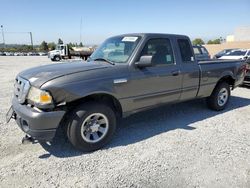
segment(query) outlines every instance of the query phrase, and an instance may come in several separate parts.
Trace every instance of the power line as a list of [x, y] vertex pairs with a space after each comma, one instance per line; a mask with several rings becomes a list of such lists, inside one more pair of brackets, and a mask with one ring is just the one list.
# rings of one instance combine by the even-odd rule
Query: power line
[[31, 32], [5, 32], [3, 33], [12, 34], [26, 34]]

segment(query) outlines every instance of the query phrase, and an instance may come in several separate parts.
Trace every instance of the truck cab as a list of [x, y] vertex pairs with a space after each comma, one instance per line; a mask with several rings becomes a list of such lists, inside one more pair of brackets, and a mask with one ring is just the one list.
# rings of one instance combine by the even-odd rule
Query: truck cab
[[65, 57], [69, 55], [68, 45], [64, 44], [59, 44], [57, 45], [55, 50], [49, 51], [48, 55], [48, 59], [49, 58], [53, 61], [59, 61]]

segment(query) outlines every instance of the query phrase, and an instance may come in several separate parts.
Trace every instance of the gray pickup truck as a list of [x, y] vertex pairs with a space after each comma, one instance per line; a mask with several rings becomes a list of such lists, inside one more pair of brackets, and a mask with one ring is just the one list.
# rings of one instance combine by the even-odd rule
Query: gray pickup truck
[[63, 127], [68, 138], [74, 147], [84, 151], [96, 150], [104, 146], [111, 138], [115, 131], [118, 120], [131, 114], [151, 108], [157, 107], [163, 104], [174, 103], [200, 98], [206, 98], [208, 107], [214, 110], [223, 110], [228, 103], [230, 96], [230, 90], [243, 83], [246, 72], [246, 64], [241, 61], [204, 61], [200, 64], [196, 61], [190, 40], [187, 36], [166, 34], [129, 34], [112, 37], [106, 40], [90, 57], [86, 62], [65, 63], [42, 66], [26, 70], [18, 74], [15, 80], [14, 96], [12, 101], [12, 105], [6, 116], [8, 122], [13, 117], [19, 126], [30, 138], [40, 141], [51, 141], [59, 127]]

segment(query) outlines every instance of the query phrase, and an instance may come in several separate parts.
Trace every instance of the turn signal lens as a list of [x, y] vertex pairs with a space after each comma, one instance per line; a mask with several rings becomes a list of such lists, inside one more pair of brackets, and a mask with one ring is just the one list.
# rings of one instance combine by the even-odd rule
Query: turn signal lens
[[40, 95], [40, 103], [43, 104], [50, 104], [52, 101], [52, 99], [48, 92], [42, 92]]

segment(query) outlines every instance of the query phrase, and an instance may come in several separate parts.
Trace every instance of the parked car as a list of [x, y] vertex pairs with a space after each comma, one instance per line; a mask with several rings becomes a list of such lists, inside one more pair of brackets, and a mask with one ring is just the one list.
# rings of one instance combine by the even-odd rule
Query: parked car
[[201, 61], [211, 60], [210, 59], [210, 55], [206, 48], [203, 46], [195, 45], [197, 46], [193, 46], [194, 53], [196, 58], [196, 60]]
[[229, 52], [226, 54], [225, 54], [221, 57], [218, 59], [228, 59], [241, 60], [248, 59], [246, 58], [250, 57], [250, 49], [236, 49], [238, 50], [233, 50]]
[[0, 52], [0, 56], [5, 56], [7, 55], [3, 52]]
[[27, 56], [39, 56], [39, 53], [35, 52], [29, 52], [28, 51]]
[[45, 52], [39, 52], [38, 54], [41, 56], [47, 56], [49, 54]]
[[15, 51], [14, 56], [23, 56], [23, 53], [21, 52], [16, 52]]
[[225, 49], [221, 51], [214, 55], [213, 59], [217, 59], [232, 51], [234, 50], [238, 50], [236, 49]]
[[18, 74], [15, 80], [14, 96], [12, 101], [12, 105], [6, 116], [7, 122], [13, 117], [19, 126], [27, 135], [23, 140], [28, 141], [37, 140], [41, 142], [46, 141], [51, 141], [59, 127], [64, 127], [69, 140], [76, 148], [85, 151], [97, 150], [105, 145], [113, 137], [118, 119], [122, 118], [143, 110], [157, 107], [163, 104], [174, 103], [201, 98], [206, 98], [208, 107], [217, 111], [225, 109], [228, 104], [231, 90], [242, 84], [246, 73], [246, 64], [242, 61], [223, 61], [217, 64], [215, 60], [200, 63], [196, 60], [190, 40], [186, 35], [154, 34], [148, 34], [130, 34], [117, 36], [107, 39], [90, 57], [87, 62], [66, 63], [41, 66], [29, 69]]
[[5, 52], [6, 56], [14, 56], [14, 53], [12, 52], [6, 52], [6, 54]]
[[243, 84], [250, 85], [250, 57], [248, 57], [246, 61], [247, 64], [248, 62], [247, 72], [246, 76], [245, 76]]

